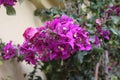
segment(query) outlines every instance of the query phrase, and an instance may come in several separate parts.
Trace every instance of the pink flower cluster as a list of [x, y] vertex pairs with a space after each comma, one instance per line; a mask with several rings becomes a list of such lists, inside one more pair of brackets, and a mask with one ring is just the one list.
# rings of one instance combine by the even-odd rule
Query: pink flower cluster
[[38, 57], [41, 61], [56, 60], [63, 59], [63, 60], [68, 58], [73, 54], [77, 52], [79, 50], [89, 51], [91, 48], [90, 40], [88, 36], [88, 32], [82, 29], [79, 25], [75, 24], [73, 19], [68, 17], [69, 16], [63, 15], [60, 17], [56, 17], [54, 20], [46, 22], [45, 25], [38, 28], [31, 28], [31, 27], [26, 29], [23, 35], [25, 39], [25, 43], [26, 42], [32, 45], [33, 49], [34, 50], [38, 53]]
[[4, 5], [5, 6], [9, 5], [10, 6], [14, 6], [17, 1], [15, 0], [0, 0], [0, 5]]
[[[36, 64], [37, 59], [38, 60], [45, 61], [54, 60], [58, 60], [62, 59], [63, 60], [68, 59], [71, 55], [75, 54], [78, 50], [84, 51], [88, 51], [91, 50], [92, 46], [90, 43], [90, 38], [88, 36], [88, 32], [86, 30], [82, 29], [82, 27], [76, 24], [75, 23], [73, 19], [65, 15], [60, 16], [62, 17], [57, 17], [53, 20], [51, 21], [47, 21], [44, 26], [42, 26], [38, 28], [34, 28], [30, 27], [26, 29], [23, 35], [25, 39], [24, 43], [21, 45], [19, 47], [20, 52], [21, 56], [23, 56], [25, 61], [27, 61], [29, 63]], [[6, 56], [6, 53], [5, 54]]]
[[95, 39], [94, 43], [98, 48], [98, 46], [101, 42], [101, 41], [98, 36], [100, 36], [104, 39], [106, 40], [110, 40], [110, 30], [104, 30], [102, 27], [102, 20], [100, 19], [96, 19], [96, 32], [94, 32], [98, 35], [95, 35]]
[[119, 17], [120, 15], [120, 6], [112, 6], [111, 9], [111, 11], [114, 11], [116, 15], [117, 14]]
[[112, 15], [115, 15], [120, 16], [120, 5], [116, 5], [118, 6], [110, 6], [110, 8], [104, 12], [108, 13], [108, 15], [114, 14]]
[[10, 41], [10, 42], [6, 44], [4, 48], [4, 53], [3, 51], [4, 55], [3, 54], [4, 58], [4, 59], [8, 60], [8, 59], [12, 58], [16, 55], [17, 51], [15, 47], [12, 45], [12, 41]]

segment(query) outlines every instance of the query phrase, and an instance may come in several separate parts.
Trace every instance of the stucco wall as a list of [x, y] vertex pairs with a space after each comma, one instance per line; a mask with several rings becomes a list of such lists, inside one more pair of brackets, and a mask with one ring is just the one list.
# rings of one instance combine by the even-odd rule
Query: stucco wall
[[[30, 26], [34, 27], [38, 26], [38, 23], [41, 24], [40, 20], [36, 18], [33, 14], [33, 12], [35, 9], [34, 5], [30, 2], [26, 0], [27, 1], [25, 1], [21, 4], [17, 3], [17, 5], [15, 7], [16, 11], [16, 15], [12, 16], [8, 16], [6, 13], [6, 9], [2, 6], [1, 5], [0, 12], [0, 39], [1, 37], [3, 41], [8, 42], [9, 40], [13, 40], [13, 42], [17, 43], [21, 43], [23, 40], [22, 33], [24, 32], [25, 28], [26, 28]], [[39, 20], [37, 24], [35, 24], [37, 19], [38, 20]]]
[[[28, 27], [33, 26], [31, 27], [36, 27], [40, 25], [41, 24], [42, 24], [39, 18], [34, 16], [33, 13], [35, 9], [35, 6], [30, 2], [26, 0], [21, 4], [17, 3], [16, 7], [15, 5], [16, 12], [17, 12], [15, 16], [8, 16], [6, 13], [5, 7], [1, 6], [0, 11], [0, 39], [1, 37], [4, 42], [9, 42], [9, 40], [12, 40], [14, 44], [21, 43], [23, 42], [23, 38], [22, 35], [25, 29]], [[24, 62], [18, 63], [17, 60], [11, 60], [13, 61], [8, 60], [10, 61], [4, 61], [2, 66], [1, 64], [0, 67], [0, 80], [25, 80], [24, 75], [25, 74], [27, 74], [32, 71], [33, 67], [33, 65], [28, 65]], [[42, 73], [40, 72], [37, 74], [42, 75]]]

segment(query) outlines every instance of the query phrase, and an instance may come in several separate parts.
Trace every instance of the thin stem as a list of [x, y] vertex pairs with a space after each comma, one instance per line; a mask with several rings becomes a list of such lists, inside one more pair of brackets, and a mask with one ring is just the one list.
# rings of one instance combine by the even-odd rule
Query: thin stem
[[66, 10], [67, 8], [66, 0], [63, 0], [63, 1], [65, 8]]
[[109, 61], [108, 52], [106, 49], [103, 55], [102, 54], [103, 59], [102, 62], [103, 70], [105, 77], [105, 79], [103, 80], [109, 80], [108, 65]]
[[96, 65], [95, 76], [94, 80], [98, 80], [98, 75], [100, 63], [98, 62]]
[[109, 80], [108, 73], [108, 69], [107, 69], [109, 61], [108, 55], [108, 51], [106, 49], [105, 53], [104, 58], [105, 56], [105, 73], [108, 75], [105, 75], [105, 79], [108, 80]]

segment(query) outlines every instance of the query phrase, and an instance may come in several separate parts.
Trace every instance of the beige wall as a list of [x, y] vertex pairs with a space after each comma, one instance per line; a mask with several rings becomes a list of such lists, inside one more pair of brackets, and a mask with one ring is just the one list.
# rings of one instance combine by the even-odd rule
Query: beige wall
[[[23, 42], [23, 38], [22, 35], [24, 31], [26, 28], [31, 26], [34, 27], [39, 26], [37, 25], [41, 24], [40, 20], [36, 17], [33, 15], [33, 12], [35, 9], [34, 5], [26, 0], [27, 1], [25, 1], [21, 4], [17, 3], [16, 7], [15, 5], [16, 12], [17, 12], [15, 16], [8, 16], [6, 13], [6, 11], [4, 7], [2, 6], [1, 5], [0, 12], [0, 39], [1, 37], [3, 41], [8, 42], [9, 40], [13, 40], [13, 42], [17, 43], [21, 43]], [[36, 22], [37, 20], [37, 24]]]
[[[6, 15], [6, 11], [4, 7], [2, 6], [1, 5], [0, 12], [0, 39], [1, 37], [4, 42], [9, 42], [7, 41], [12, 40], [15, 44], [20, 43], [24, 42], [23, 41], [23, 39], [22, 35], [24, 31], [26, 28], [31, 26], [33, 27], [40, 26], [38, 25], [42, 24], [39, 18], [34, 16], [33, 13], [33, 12], [35, 9], [34, 5], [30, 2], [29, 2], [26, 0], [21, 4], [17, 3], [16, 7], [15, 5], [16, 12], [17, 12], [15, 16], [10, 16]], [[0, 80], [25, 80], [24, 76], [22, 75], [27, 74], [32, 71], [33, 67], [32, 65], [27, 65], [25, 62], [19, 63], [15, 60], [12, 60], [12, 62], [10, 61], [4, 61], [2, 66], [1, 64], [0, 67]], [[40, 73], [39, 71], [38, 75], [42, 75], [41, 71]]]

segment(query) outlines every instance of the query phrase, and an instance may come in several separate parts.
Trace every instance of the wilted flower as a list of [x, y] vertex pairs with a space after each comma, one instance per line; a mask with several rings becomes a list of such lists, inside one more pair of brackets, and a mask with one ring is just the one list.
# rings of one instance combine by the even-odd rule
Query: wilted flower
[[110, 30], [104, 30], [106, 31], [102, 31], [101, 34], [103, 38], [109, 40], [110, 38]]
[[111, 71], [112, 69], [112, 67], [111, 66], [107, 66], [108, 71]]
[[113, 12], [115, 12], [119, 17], [120, 15], [120, 6], [113, 6], [111, 7], [110, 7]]
[[98, 47], [101, 41], [100, 40], [98, 36], [96, 35], [95, 34], [95, 39], [94, 43], [96, 46], [97, 47]]
[[[96, 28], [96, 33], [100, 34], [104, 39], [109, 40], [110, 38], [110, 30], [104, 30], [102, 27], [102, 26], [97, 25]], [[97, 35], [95, 38], [95, 42], [97, 40], [98, 41]]]
[[103, 31], [102, 27], [98, 25], [96, 27], [97, 32], [100, 33]]

